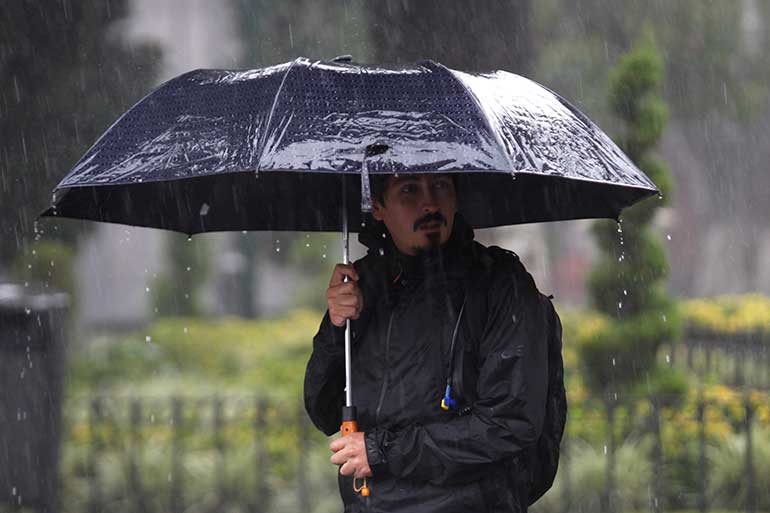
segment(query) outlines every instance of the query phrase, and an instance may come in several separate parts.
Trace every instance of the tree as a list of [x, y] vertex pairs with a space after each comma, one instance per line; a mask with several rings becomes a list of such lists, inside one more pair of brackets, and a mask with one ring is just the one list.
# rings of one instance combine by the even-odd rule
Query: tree
[[663, 196], [648, 199], [627, 210], [622, 217], [622, 225], [602, 220], [594, 225], [594, 232], [602, 254], [590, 277], [589, 287], [594, 306], [609, 318], [606, 327], [579, 345], [589, 385], [594, 392], [604, 397], [626, 389], [643, 381], [660, 385], [671, 384], [656, 363], [657, 352], [662, 343], [673, 341], [679, 334], [679, 324], [672, 299], [667, 294], [665, 281], [669, 268], [663, 247], [650, 228], [656, 211], [668, 201], [673, 185], [669, 172], [664, 164], [650, 154], [666, 123], [667, 109], [660, 95], [660, 86], [663, 79], [663, 62], [657, 50], [652, 33], [647, 30], [630, 52], [623, 56], [610, 77], [610, 106], [621, 122], [622, 132], [617, 138], [622, 149], [658, 186]]
[[[126, 48], [115, 31], [127, 14], [127, 0], [113, 0], [108, 2], [1, 2], [0, 7], [0, 75], [3, 79], [0, 89], [0, 236], [0, 275], [9, 270], [18, 253], [32, 254], [30, 246], [35, 234], [34, 218], [51, 203], [51, 190], [102, 132], [133, 102], [144, 94], [154, 72], [152, 63], [158, 58], [158, 50], [148, 46]], [[86, 224], [72, 221], [45, 220], [40, 222], [40, 228], [45, 230], [45, 238], [73, 245]]]

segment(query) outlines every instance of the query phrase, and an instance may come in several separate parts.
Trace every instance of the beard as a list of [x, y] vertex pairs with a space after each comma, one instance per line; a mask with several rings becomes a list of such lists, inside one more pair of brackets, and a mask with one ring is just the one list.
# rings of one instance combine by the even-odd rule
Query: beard
[[441, 244], [441, 235], [440, 231], [426, 233], [426, 237], [428, 242], [425, 246], [417, 246], [413, 247], [416, 256], [434, 256], [440, 252]]

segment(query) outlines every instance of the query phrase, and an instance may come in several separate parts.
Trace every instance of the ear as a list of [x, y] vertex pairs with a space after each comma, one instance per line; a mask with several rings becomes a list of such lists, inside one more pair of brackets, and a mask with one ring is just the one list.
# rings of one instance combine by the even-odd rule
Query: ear
[[383, 221], [384, 217], [383, 212], [384, 208], [377, 199], [373, 199], [372, 206], [372, 211], [371, 213], [373, 218], [378, 221]]

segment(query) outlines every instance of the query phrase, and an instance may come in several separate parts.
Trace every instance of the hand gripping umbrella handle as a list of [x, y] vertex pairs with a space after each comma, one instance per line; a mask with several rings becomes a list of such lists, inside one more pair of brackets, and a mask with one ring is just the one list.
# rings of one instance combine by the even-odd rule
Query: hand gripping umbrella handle
[[[342, 422], [340, 430], [343, 437], [359, 431], [358, 428], [356, 418], [356, 408], [353, 406], [344, 406], [342, 413]], [[363, 497], [368, 497], [370, 494], [370, 490], [367, 484], [366, 478], [363, 478], [363, 482], [361, 486], [357, 486], [357, 478], [354, 477], [353, 484], [353, 488], [355, 492], [360, 492]]]

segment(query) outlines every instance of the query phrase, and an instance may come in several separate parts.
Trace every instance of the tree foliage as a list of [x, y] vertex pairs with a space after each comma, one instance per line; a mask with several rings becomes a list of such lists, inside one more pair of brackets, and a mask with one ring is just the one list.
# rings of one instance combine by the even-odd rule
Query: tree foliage
[[[0, 7], [0, 129], [0, 238], [0, 273], [9, 267], [17, 251], [28, 248], [33, 239], [35, 217], [50, 204], [52, 189], [101, 133], [134, 101], [144, 94], [153, 74], [153, 64], [159, 52], [151, 46], [125, 47], [116, 30], [128, 13], [128, 1], [112, 0], [108, 2], [35, 2], [25, 1], [1, 2]], [[45, 220], [39, 224], [47, 237], [73, 243], [83, 227], [80, 223]]]
[[660, 95], [660, 86], [664, 76], [663, 62], [656, 47], [652, 32], [644, 33], [633, 49], [622, 57], [616, 68], [612, 70], [609, 81], [609, 102], [613, 112], [621, 122], [622, 131], [616, 139], [623, 150], [658, 186], [662, 195], [644, 201], [624, 212], [622, 224], [600, 220], [593, 227], [602, 254], [589, 279], [590, 295], [596, 308], [611, 319], [599, 333], [581, 342], [581, 354], [590, 386], [597, 394], [633, 385], [643, 379], [672, 383], [677, 381], [662, 375], [662, 369], [657, 369], [656, 356], [660, 345], [677, 337], [679, 326], [674, 303], [667, 293], [665, 281], [669, 268], [663, 246], [652, 231], [651, 226], [655, 213], [668, 199], [673, 183], [665, 165], [650, 154], [663, 131], [667, 116], [667, 109]]

